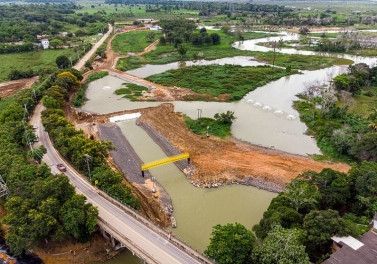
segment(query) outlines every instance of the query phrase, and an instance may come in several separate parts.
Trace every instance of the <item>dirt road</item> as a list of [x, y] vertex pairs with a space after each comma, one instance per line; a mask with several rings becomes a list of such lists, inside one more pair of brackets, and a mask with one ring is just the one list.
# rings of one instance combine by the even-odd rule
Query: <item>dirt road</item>
[[104, 42], [107, 38], [112, 32], [113, 28], [111, 24], [108, 24], [109, 28], [107, 33], [104, 35], [102, 37], [91, 49], [91, 50], [84, 55], [76, 64], [73, 68], [80, 70], [84, 67], [86, 60], [87, 62], [96, 51]]

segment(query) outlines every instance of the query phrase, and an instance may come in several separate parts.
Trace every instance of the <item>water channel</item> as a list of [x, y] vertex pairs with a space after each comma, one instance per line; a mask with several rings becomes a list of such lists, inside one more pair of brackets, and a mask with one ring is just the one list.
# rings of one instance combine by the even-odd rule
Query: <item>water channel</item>
[[[304, 90], [306, 84], [317, 80], [327, 82], [337, 75], [346, 71], [347, 66], [333, 66], [328, 68], [314, 71], [308, 71], [279, 79], [255, 90], [246, 95], [241, 101], [233, 103], [203, 102], [173, 102], [176, 111], [184, 113], [193, 118], [197, 118], [199, 108], [202, 116], [211, 117], [216, 113], [229, 110], [234, 111], [237, 118], [232, 127], [232, 133], [234, 137], [248, 142], [278, 149], [289, 152], [303, 155], [320, 153], [315, 141], [305, 134], [306, 126], [299, 121], [298, 114], [292, 107], [292, 102], [297, 99], [296, 95]], [[271, 200], [276, 194], [254, 188], [239, 185], [222, 187], [218, 189], [202, 189], [193, 187], [173, 164], [153, 169], [152, 173], [172, 197], [178, 228], [173, 230], [175, 235], [201, 251], [208, 245], [212, 225], [238, 222], [250, 228], [259, 221]], [[157, 102], [133, 102], [114, 94], [115, 90], [121, 87], [124, 81], [114, 76], [108, 76], [90, 84], [87, 91], [88, 102], [82, 108], [87, 111], [99, 113], [108, 113], [116, 111], [154, 106], [161, 104]], [[118, 124], [143, 161], [147, 162], [166, 156], [161, 150], [140, 127], [136, 126], [134, 120], [118, 122]], [[187, 62], [183, 65], [178, 63], [173, 63], [166, 65], [147, 65], [130, 73], [140, 77], [144, 77], [171, 69], [197, 64], [235, 64], [252, 66], [259, 65], [252, 57], [235, 57], [212, 61]], [[297, 39], [299, 35], [282, 32], [281, 36], [262, 39], [245, 41], [233, 44], [236, 48], [268, 52], [271, 48], [255, 45], [261, 42]], [[128, 252], [108, 262], [112, 264], [129, 263], [139, 263], [139, 261]], [[377, 59], [345, 55], [341, 57], [373, 65]], [[280, 49], [281, 53], [312, 55], [316, 53], [309, 51], [300, 51], [293, 49]]]

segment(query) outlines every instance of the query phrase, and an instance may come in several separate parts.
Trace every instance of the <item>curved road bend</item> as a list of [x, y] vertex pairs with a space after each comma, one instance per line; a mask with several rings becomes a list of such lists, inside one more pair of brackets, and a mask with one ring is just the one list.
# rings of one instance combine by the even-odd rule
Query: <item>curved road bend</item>
[[201, 263], [193, 257], [182, 251], [172, 244], [166, 239], [144, 225], [129, 215], [109, 201], [98, 194], [96, 189], [85, 180], [68, 164], [61, 158], [54, 148], [47, 134], [44, 130], [41, 121], [41, 113], [44, 108], [40, 103], [36, 108], [30, 123], [39, 127], [36, 130], [36, 134], [39, 138], [39, 144], [43, 144], [47, 148], [47, 153], [42, 160], [51, 167], [51, 171], [55, 174], [59, 172], [55, 165], [61, 163], [65, 165], [67, 169], [66, 173], [71, 183], [75, 188], [77, 193], [80, 193], [86, 196], [88, 201], [98, 208], [100, 218], [107, 222], [108, 226], [113, 230], [117, 230], [118, 234], [129, 239], [136, 247], [145, 252], [155, 260], [155, 263], [167, 264], [196, 263]]
[[85, 64], [85, 62], [89, 60], [91, 57], [96, 51], [104, 42], [111, 33], [113, 30], [113, 26], [110, 24], [108, 24], [109, 28], [107, 32], [102, 37], [84, 56], [76, 63], [73, 68], [78, 69], [76, 70], [81, 70]]

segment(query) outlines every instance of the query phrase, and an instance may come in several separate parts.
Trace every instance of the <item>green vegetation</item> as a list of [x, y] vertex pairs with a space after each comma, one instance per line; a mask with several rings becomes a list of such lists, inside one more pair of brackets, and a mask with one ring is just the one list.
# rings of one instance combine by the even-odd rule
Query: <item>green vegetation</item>
[[128, 83], [123, 83], [123, 85], [126, 85], [126, 88], [121, 88], [116, 90], [114, 93], [118, 95], [125, 95], [122, 97], [130, 99], [132, 101], [136, 101], [138, 97], [142, 96], [142, 92], [148, 90], [146, 87], [134, 84]]
[[[370, 219], [374, 214], [377, 203], [377, 195], [375, 185], [377, 181], [377, 162], [364, 162], [354, 165], [348, 174], [326, 169], [318, 173], [311, 171], [303, 173], [289, 183], [284, 191], [272, 200], [269, 207], [258, 224], [252, 228], [259, 241], [245, 247], [241, 248], [235, 243], [228, 243], [224, 241], [233, 241], [231, 237], [246, 238], [250, 236], [250, 232], [239, 226], [237, 236], [230, 234], [227, 227], [214, 226], [213, 238], [205, 253], [209, 256], [214, 258], [221, 263], [226, 263], [226, 257], [238, 261], [237, 252], [242, 259], [250, 256], [251, 260], [239, 263], [260, 263], [264, 264], [277, 263], [309, 263], [309, 257], [311, 262], [319, 263], [325, 259], [331, 251], [331, 237], [335, 235], [350, 235], [358, 237], [370, 229], [368, 223]], [[213, 250], [227, 246], [227, 250]], [[245, 257], [246, 253], [251, 255]]]
[[[324, 169], [321, 173], [310, 172], [306, 172], [288, 184], [286, 190], [273, 199], [268, 209], [265, 213], [260, 223], [253, 228], [259, 238], [264, 239], [276, 223], [286, 229], [298, 228], [306, 232], [307, 237], [303, 242], [312, 261], [320, 259], [322, 255], [328, 253], [331, 247], [331, 236], [336, 234], [341, 235], [347, 233], [357, 237], [369, 229], [362, 217], [370, 218], [374, 214], [374, 210], [361, 201], [365, 199], [370, 205], [376, 202], [377, 198], [373, 192], [369, 193], [363, 191], [369, 184], [365, 182], [361, 183], [367, 176], [367, 170], [377, 174], [375, 163], [366, 163], [358, 165], [354, 165], [349, 174], [337, 172], [330, 169]], [[356, 229], [357, 224], [363, 226], [363, 229]], [[371, 176], [371, 180], [377, 180], [376, 176]]]
[[232, 47], [231, 44], [241, 39], [252, 39], [273, 36], [273, 34], [271, 34], [260, 32], [246, 32], [226, 33], [219, 31], [214, 31], [206, 30], [210, 34], [217, 33], [222, 41], [216, 45], [194, 45], [191, 43], [185, 43], [186, 53], [182, 56], [174, 46], [174, 42], [170, 45], [166, 44], [164, 45], [160, 42], [156, 49], [140, 57], [133, 57], [133, 56], [118, 60], [117, 68], [124, 71], [140, 67], [145, 64], [164, 64], [179, 61], [186, 60], [209, 59], [207, 60], [236, 56], [253, 56], [260, 53], [248, 51], [240, 50]]
[[[68, 98], [67, 94], [78, 90], [81, 83], [77, 80], [76, 76], [69, 72], [60, 72], [55, 81], [55, 85], [48, 88], [42, 100], [47, 96], [51, 97], [48, 105], [43, 105], [48, 108], [42, 112], [42, 119], [45, 129], [49, 134], [53, 141], [56, 148], [58, 149], [62, 156], [69, 160], [75, 167], [85, 173], [86, 176], [91, 176], [85, 160], [86, 155], [90, 155], [90, 165], [93, 175], [92, 184], [94, 179], [98, 181], [98, 186], [102, 188], [107, 193], [124, 203], [136, 209], [139, 209], [139, 201], [133, 196], [130, 186], [122, 185], [123, 175], [111, 169], [107, 164], [106, 160], [112, 147], [111, 142], [101, 142], [97, 140], [87, 139], [82, 131], [75, 130], [74, 126], [67, 121], [64, 116], [64, 112], [60, 109], [64, 104], [64, 100]], [[101, 76], [104, 73], [98, 73], [91, 78], [92, 80]], [[50, 100], [55, 100], [57, 103], [51, 103]]]
[[46, 73], [50, 73], [58, 69], [58, 68], [55, 62], [56, 57], [63, 55], [69, 57], [74, 55], [74, 49], [62, 49], [60, 50], [46, 50], [20, 53], [4, 54], [0, 54], [0, 59], [2, 62], [0, 65], [0, 81], [5, 81], [10, 79], [10, 73], [15, 69], [19, 70], [22, 69], [22, 71], [30, 69], [37, 75], [42, 75]]
[[[118, 34], [114, 39], [111, 44], [112, 50], [119, 53], [120, 54], [126, 54], [129, 52], [134, 52], [134, 53], [143, 51], [143, 50], [155, 40], [160, 38], [161, 34], [160, 32], [146, 31], [133, 31], [125, 33], [122, 34]], [[150, 33], [154, 34], [153, 38], [152, 38]]]
[[376, 130], [377, 116], [374, 110], [375, 106], [375, 98], [377, 82], [376, 77], [377, 67], [370, 68], [364, 64], [356, 64], [349, 67], [347, 74], [342, 74], [334, 78], [335, 89], [327, 91], [322, 87], [316, 85], [312, 86], [306, 91], [305, 95], [301, 95], [301, 100], [295, 102], [295, 107], [299, 111], [301, 120], [306, 123], [309, 129], [309, 134], [313, 135], [317, 138], [317, 142], [322, 151], [325, 155], [324, 159], [331, 158], [339, 159], [345, 161], [360, 160], [358, 161], [368, 160], [377, 161], [377, 156], [375, 138], [377, 138]]
[[[76, 44], [82, 41], [82, 36], [95, 35], [101, 32], [107, 31], [106, 17], [102, 13], [84, 15], [74, 13], [79, 7], [73, 3], [63, 3], [65, 4], [44, 5], [34, 4], [14, 4], [10, 5], [2, 4], [0, 12], [0, 43], [5, 43], [9, 46], [17, 46], [15, 45], [8, 45], [8, 43], [22, 40], [27, 45], [38, 41], [37, 34], [44, 38], [49, 38], [52, 43], [61, 43], [65, 45]], [[67, 34], [58, 34], [61, 32], [67, 32]]]
[[212, 259], [215, 259], [217, 263], [226, 264], [245, 264], [252, 263], [251, 256], [252, 250], [256, 243], [255, 237], [251, 231], [246, 229], [243, 225], [236, 223], [237, 224], [218, 225], [214, 226], [213, 229], [210, 240], [210, 244], [207, 248], [204, 253]]
[[198, 134], [203, 136], [208, 134], [209, 135], [213, 135], [222, 138], [226, 138], [232, 133], [230, 128], [235, 118], [233, 112], [227, 111], [226, 113], [216, 114], [213, 119], [211, 118], [200, 118], [196, 120], [191, 119], [187, 116], [184, 117], [185, 122], [188, 127], [193, 133]]
[[170, 86], [176, 86], [188, 88], [201, 95], [209, 95], [214, 97], [225, 96], [227, 101], [233, 101], [240, 100], [244, 95], [258, 87], [262, 86], [267, 83], [282, 77], [288, 75], [284, 69], [269, 67], [271, 66], [244, 67], [236, 65], [226, 65], [222, 66], [218, 65], [209, 65], [207, 66], [197, 66], [187, 67], [176, 70], [170, 70], [163, 73], [150, 76], [147, 79], [154, 82]]
[[327, 57], [325, 57], [312, 55], [310, 56], [294, 54], [282, 54], [278, 53], [275, 56], [273, 51], [264, 53], [260, 53], [256, 56], [258, 60], [265, 61], [272, 64], [275, 58], [275, 66], [286, 67], [290, 66], [294, 69], [308, 70], [312, 70], [324, 68], [329, 67], [333, 65], [337, 65], [350, 64], [354, 62], [350, 60]]
[[[7, 244], [14, 255], [21, 255], [24, 251], [47, 241], [61, 241], [67, 239], [84, 242], [88, 240], [90, 235], [96, 228], [98, 211], [91, 205], [86, 203], [85, 197], [75, 194], [74, 189], [69, 183], [68, 179], [64, 174], [53, 175], [46, 164], [36, 165], [27, 160], [33, 158], [38, 162], [46, 151], [43, 146], [28, 154], [25, 151], [29, 141], [35, 138], [31, 126], [23, 122], [24, 104], [28, 108], [28, 113], [32, 113], [35, 100], [39, 100], [48, 87], [53, 86], [55, 79], [49, 77], [38, 85], [34, 85], [35, 95], [31, 89], [21, 91], [14, 96], [0, 100], [0, 152], [2, 157], [0, 161], [0, 174], [4, 179], [9, 189], [10, 196], [5, 203], [6, 215], [2, 218], [2, 222], [10, 226], [7, 232], [6, 239]], [[65, 79], [64, 74], [58, 83], [64, 85]]]

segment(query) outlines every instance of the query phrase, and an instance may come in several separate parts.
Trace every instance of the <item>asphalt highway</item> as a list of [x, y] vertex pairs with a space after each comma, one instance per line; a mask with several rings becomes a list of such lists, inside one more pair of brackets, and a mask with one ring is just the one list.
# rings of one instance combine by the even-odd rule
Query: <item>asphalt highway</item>
[[134, 246], [147, 254], [149, 259], [153, 259], [153, 263], [170, 264], [187, 263], [203, 263], [187, 253], [171, 243], [166, 237], [162, 236], [156, 232], [126, 213], [107, 199], [100, 195], [98, 190], [93, 186], [82, 176], [76, 171], [66, 162], [61, 157], [54, 148], [47, 134], [44, 130], [41, 120], [41, 114], [43, 107], [40, 103], [36, 108], [33, 116], [30, 122], [33, 125], [37, 125], [36, 134], [39, 138], [38, 144], [43, 144], [47, 150], [47, 154], [44, 155], [43, 162], [50, 166], [53, 173], [60, 173], [56, 166], [60, 163], [67, 167], [65, 174], [69, 179], [71, 183], [75, 188], [77, 193], [84, 195], [90, 203], [97, 207], [99, 211], [99, 217], [107, 223], [110, 229], [117, 233], [121, 237], [125, 237], [132, 242]]

